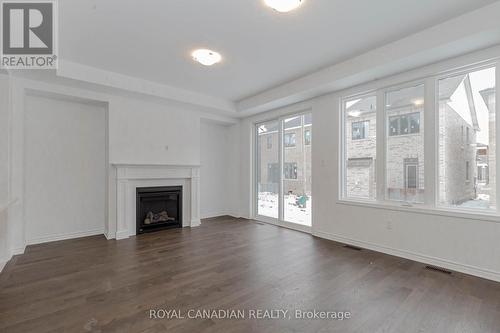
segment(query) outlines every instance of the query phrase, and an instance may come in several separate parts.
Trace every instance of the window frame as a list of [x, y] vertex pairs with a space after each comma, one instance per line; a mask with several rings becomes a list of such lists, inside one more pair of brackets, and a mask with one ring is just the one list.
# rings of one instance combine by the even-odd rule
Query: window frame
[[[305, 129], [304, 134], [304, 145], [306, 146], [310, 146], [312, 142], [312, 131], [309, 127], [308, 129]], [[309, 135], [306, 134], [308, 133]]]
[[[298, 180], [298, 170], [297, 163], [295, 162], [284, 162], [283, 165], [283, 180]], [[287, 174], [290, 176], [290, 174], [294, 175], [294, 177], [288, 177], [287, 178]]]
[[297, 136], [295, 132], [292, 132], [286, 133], [286, 131], [284, 128], [283, 134], [283, 138], [287, 137], [288, 136], [292, 138], [293, 138], [293, 144], [287, 144], [285, 139], [283, 139], [283, 144], [284, 148], [295, 148], [297, 145]]
[[[438, 84], [439, 80], [484, 69], [495, 68], [495, 101], [496, 117], [495, 122], [497, 137], [496, 151], [497, 161], [500, 154], [500, 148], [498, 144], [498, 138], [500, 127], [500, 57], [492, 60], [469, 62], [473, 65], [454, 66], [450, 65], [447, 70], [444, 66], [434, 66], [438, 68], [429, 72], [424, 76], [399, 84], [390, 78], [388, 85], [368, 84], [362, 85], [358, 93], [355, 88], [345, 90], [351, 93], [344, 94], [338, 93], [339, 123], [339, 182], [337, 203], [402, 211], [410, 211], [433, 215], [457, 216], [497, 222], [500, 215], [500, 182], [496, 181], [496, 208], [490, 209], [459, 208], [440, 205], [438, 195], [439, 187], [438, 182], [439, 160], [439, 99]], [[420, 118], [420, 126], [424, 125], [424, 165], [425, 175], [424, 179], [425, 199], [423, 203], [414, 203], [391, 201], [386, 198], [387, 189], [385, 168], [386, 156], [386, 140], [389, 136], [389, 125], [385, 118], [386, 93], [392, 91], [414, 86], [424, 84], [423, 122]], [[346, 197], [345, 182], [347, 160], [346, 155], [345, 118], [344, 101], [374, 94], [377, 96], [377, 152], [376, 175], [377, 188], [375, 200]], [[495, 170], [488, 170], [496, 173], [497, 179], [500, 174], [500, 163], [497, 163]], [[371, 85], [376, 88], [365, 89]], [[464, 132], [462, 142], [466, 141]]]
[[[356, 121], [351, 123], [351, 140], [354, 141], [360, 140], [364, 140], [369, 138], [370, 130], [369, 131], [370, 124], [370, 120], [363, 120], [359, 121]], [[357, 124], [362, 124], [363, 133], [363, 137], [357, 138], [354, 137], [354, 125]], [[366, 125], [367, 123], [367, 127]]]

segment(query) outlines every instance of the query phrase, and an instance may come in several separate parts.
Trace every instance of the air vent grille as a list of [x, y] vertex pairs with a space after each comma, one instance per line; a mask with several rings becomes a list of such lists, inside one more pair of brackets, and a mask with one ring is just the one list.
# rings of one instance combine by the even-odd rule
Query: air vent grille
[[361, 251], [362, 249], [359, 247], [358, 247], [351, 245], [344, 245], [345, 248], [357, 251]]
[[436, 271], [445, 274], [451, 275], [452, 273], [451, 271], [441, 267], [430, 265], [426, 265], [425, 268], [429, 270]]

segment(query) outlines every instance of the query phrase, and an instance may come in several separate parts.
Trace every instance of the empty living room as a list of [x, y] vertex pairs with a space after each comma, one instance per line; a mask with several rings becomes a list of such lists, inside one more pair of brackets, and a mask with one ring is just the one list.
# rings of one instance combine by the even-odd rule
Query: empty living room
[[0, 0], [0, 333], [122, 333], [203, 332], [474, 333], [500, 333], [500, 181], [499, 144], [500, 118], [496, 83], [500, 81], [500, 1], [490, 0], [65, 0]]

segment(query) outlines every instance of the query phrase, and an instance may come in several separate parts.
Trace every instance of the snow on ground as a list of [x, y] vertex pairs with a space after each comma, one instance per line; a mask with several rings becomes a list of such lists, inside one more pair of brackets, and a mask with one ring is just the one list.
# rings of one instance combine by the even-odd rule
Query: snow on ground
[[[308, 226], [311, 226], [311, 215], [312, 197], [308, 197], [305, 208], [299, 208], [296, 203], [298, 196], [294, 195], [285, 195], [284, 200], [284, 217], [285, 221]], [[278, 218], [278, 194], [267, 192], [260, 192], [258, 200], [258, 214], [264, 216]]]
[[459, 205], [458, 206], [458, 207], [463, 208], [471, 208], [478, 209], [476, 208], [485, 209], [489, 209], [490, 207], [490, 196], [487, 194], [479, 194], [477, 198], [473, 200], [469, 200]]

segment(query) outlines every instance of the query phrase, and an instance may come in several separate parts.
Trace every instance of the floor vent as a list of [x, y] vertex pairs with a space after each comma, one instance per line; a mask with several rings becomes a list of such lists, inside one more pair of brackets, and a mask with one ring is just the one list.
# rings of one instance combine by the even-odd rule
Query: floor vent
[[357, 251], [361, 251], [362, 249], [362, 248], [351, 245], [344, 245], [345, 248]]
[[428, 265], [426, 265], [425, 268], [429, 270], [435, 271], [446, 274], [451, 275], [452, 273], [452, 272], [444, 268], [436, 266]]

